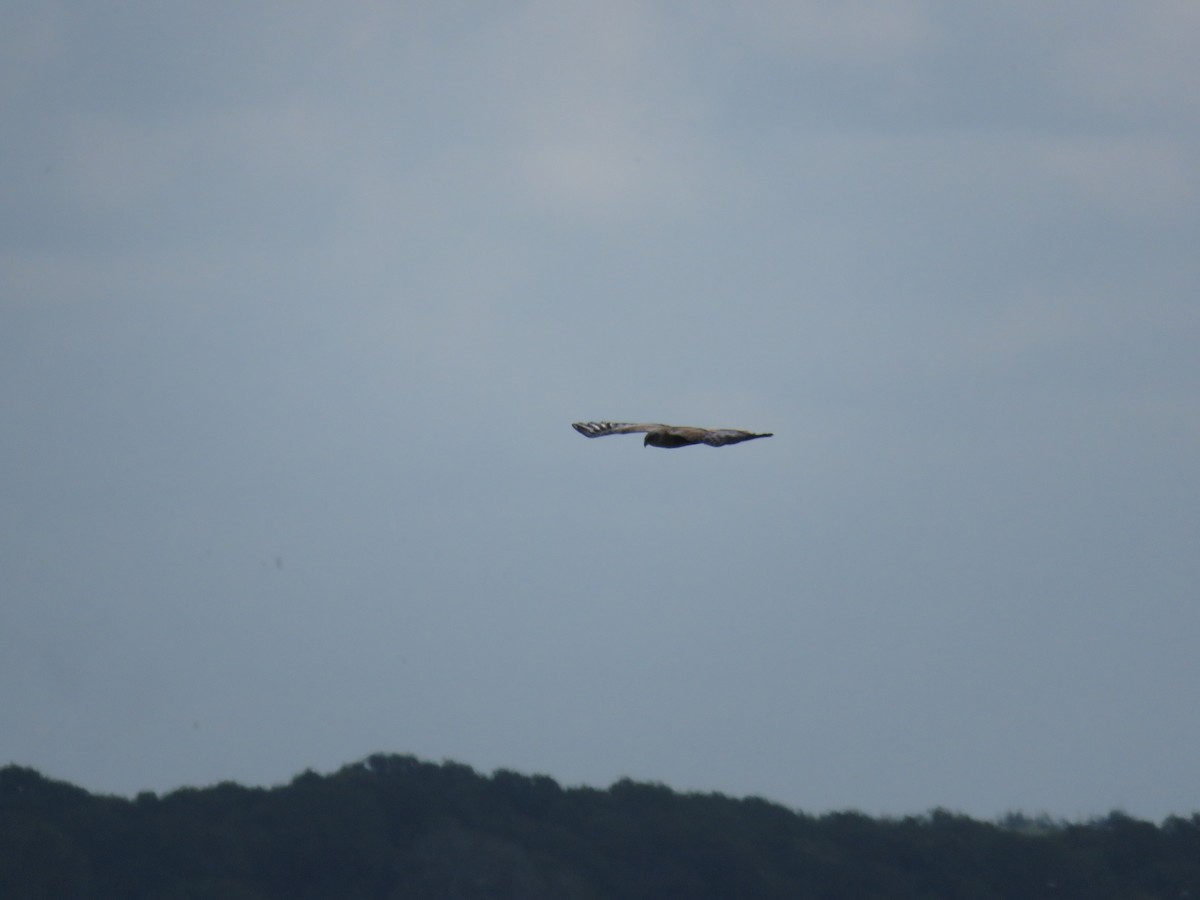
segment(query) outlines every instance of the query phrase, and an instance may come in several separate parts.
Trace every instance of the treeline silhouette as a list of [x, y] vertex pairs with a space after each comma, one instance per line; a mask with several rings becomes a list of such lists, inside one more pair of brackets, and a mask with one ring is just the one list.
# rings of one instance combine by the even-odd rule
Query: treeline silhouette
[[902, 819], [877, 819], [851, 812], [809, 816], [757, 798], [735, 799], [718, 794], [678, 793], [660, 785], [619, 781], [606, 790], [562, 787], [552, 779], [500, 770], [486, 777], [461, 764], [424, 762], [408, 756], [376, 755], [325, 777], [307, 771], [280, 788], [250, 788], [231, 783], [126, 798], [96, 795], [16, 765], [0, 769], [0, 898], [220, 900], [407, 898], [423, 900], [700, 900], [773, 898], [839, 900], [1088, 898], [1094, 900], [1200, 899], [1200, 816], [1172, 817], [1157, 825], [1116, 813], [1088, 823], [1065, 823], [1013, 814], [994, 824], [941, 810]]

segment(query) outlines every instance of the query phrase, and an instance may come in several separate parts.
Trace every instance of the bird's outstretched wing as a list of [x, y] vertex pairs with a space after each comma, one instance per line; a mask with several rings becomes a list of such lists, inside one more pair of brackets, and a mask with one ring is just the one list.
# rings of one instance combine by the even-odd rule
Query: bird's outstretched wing
[[574, 429], [585, 436], [591, 438], [614, 434], [643, 433], [658, 430], [667, 427], [660, 424], [640, 424], [609, 422], [578, 422], [571, 425]]
[[713, 446], [723, 446], [753, 439], [774, 436], [770, 433], [754, 433], [746, 431], [729, 429], [716, 429], [708, 431], [702, 439], [703, 443]]

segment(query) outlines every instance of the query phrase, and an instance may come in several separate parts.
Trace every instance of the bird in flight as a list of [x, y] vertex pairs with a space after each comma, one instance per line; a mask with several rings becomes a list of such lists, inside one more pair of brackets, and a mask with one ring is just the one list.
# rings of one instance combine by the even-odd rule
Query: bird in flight
[[770, 433], [755, 433], [747, 431], [730, 429], [709, 429], [694, 427], [647, 423], [639, 424], [608, 422], [581, 422], [571, 424], [575, 430], [589, 438], [613, 434], [645, 433], [643, 446], [674, 448], [702, 443], [717, 447], [754, 439], [774, 436]]

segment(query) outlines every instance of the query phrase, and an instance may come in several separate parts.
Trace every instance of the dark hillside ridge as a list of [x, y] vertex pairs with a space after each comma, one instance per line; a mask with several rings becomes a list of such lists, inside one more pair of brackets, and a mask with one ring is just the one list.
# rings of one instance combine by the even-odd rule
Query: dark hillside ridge
[[1200, 814], [1153, 824], [1116, 813], [1085, 824], [1056, 823], [1015, 814], [992, 824], [941, 810], [902, 819], [875, 819], [854, 812], [809, 816], [757, 798], [736, 799], [717, 794], [680, 794], [660, 785], [620, 781], [606, 790], [562, 787], [550, 778], [500, 770], [486, 777], [461, 764], [431, 764], [408, 756], [376, 755], [326, 776], [305, 772], [283, 787], [250, 788], [231, 783], [126, 799], [97, 795], [13, 765], [0, 770], [0, 898], [294, 900], [374, 898], [428, 900], [767, 900], [906, 900], [1085, 898], [1092, 900], [1200, 900]]

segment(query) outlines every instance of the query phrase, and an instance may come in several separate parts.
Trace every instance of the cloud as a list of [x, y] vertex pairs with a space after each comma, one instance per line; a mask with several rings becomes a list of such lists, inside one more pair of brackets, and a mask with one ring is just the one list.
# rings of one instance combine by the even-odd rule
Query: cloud
[[696, 129], [700, 100], [690, 89], [666, 19], [642, 4], [567, 5], [536, 3], [488, 37], [505, 97], [498, 101], [507, 109], [505, 133], [498, 136], [513, 158], [514, 173], [528, 199], [542, 212], [558, 216], [578, 215], [622, 218], [687, 208], [689, 196], [700, 189], [701, 136]]
[[47, 74], [53, 64], [62, 55], [61, 25], [64, 14], [62, 7], [51, 3], [37, 4], [9, 4], [5, 11], [5, 26], [0, 32], [0, 103], [10, 103], [25, 98]]
[[[911, 812], [940, 801], [985, 813], [1012, 796], [1069, 814], [1112, 797], [1112, 778], [1062, 788], [1050, 776], [1088, 747], [1116, 747], [1107, 729], [1064, 733], [1057, 756], [1032, 748], [997, 781], [979, 780], [999, 731], [1043, 727], [1055, 708], [1024, 702], [1023, 688], [1047, 682], [1062, 702], [1113, 708], [1113, 728], [1135, 703], [1085, 689], [1095, 659], [1128, 658], [1128, 628], [1113, 626], [1135, 596], [1145, 641], [1185, 684], [1196, 567], [1188, 543], [1198, 428], [1191, 212], [1197, 193], [1187, 7], [1158, 2], [1128, 13], [1114, 4], [761, 3], [526, 2], [505, 5], [317, 1], [212, 7], [120, 4], [6, 7], [0, 39], [29, 65], [0, 86], [0, 102], [18, 114], [0, 160], [0, 396], [14, 533], [3, 560], [15, 599], [4, 635], [58, 656], [3, 658], [16, 723], [2, 735], [30, 762], [104, 790], [234, 777], [276, 781], [309, 764], [335, 765], [383, 745], [589, 780], [640, 772], [705, 789], [753, 789], [783, 800]], [[645, 418], [776, 431], [749, 452], [655, 452], [579, 439], [568, 422], [587, 417]], [[679, 771], [679, 747], [731, 715], [739, 733]], [[905, 777], [867, 742], [845, 762], [843, 750], [884, 723], [905, 750]], [[55, 694], [72, 693], [125, 730], [81, 732]], [[965, 683], [908, 703], [958, 662], [984, 659]], [[1059, 631], [1084, 601], [1092, 642], [1064, 650]], [[796, 755], [839, 776], [815, 795], [796, 773]], [[988, 719], [971, 694], [979, 687], [1024, 721]], [[1129, 96], [1102, 88], [1106, 60], [1135, 79]], [[567, 730], [537, 731], [546, 711], [585, 710]], [[114, 654], [126, 659], [91, 694], [77, 686]], [[1015, 688], [992, 676], [1014, 657], [1028, 665]], [[532, 727], [495, 736], [486, 726], [514, 713]], [[952, 777], [925, 751], [936, 744], [957, 753]], [[658, 683], [631, 714], [623, 688]], [[341, 720], [333, 738], [308, 728], [330, 712]], [[1183, 758], [1158, 781], [1164, 793], [1188, 771]], [[614, 659], [634, 661], [619, 685], [606, 678]], [[133, 698], [127, 684], [151, 678], [161, 691]], [[578, 662], [564, 685], [543, 676]], [[1140, 690], [1163, 676], [1145, 665]]]
[[1194, 156], [1178, 140], [1158, 136], [1065, 136], [1044, 139], [1032, 147], [1034, 160], [1048, 179], [1062, 187], [1081, 202], [1110, 215], [1130, 215], [1138, 218], [1173, 217], [1189, 213], [1194, 207], [1200, 187]]
[[748, 42], [747, 51], [780, 53], [799, 61], [869, 68], [892, 66], [918, 56], [936, 44], [940, 31], [928, 4], [917, 0], [856, 0], [846, 3], [811, 0], [792, 2], [785, 0], [770, 0], [741, 7], [710, 6], [705, 13], [719, 15], [735, 37]]
[[1200, 7], [1186, 0], [1155, 0], [1134, 6], [1118, 3], [1098, 5], [1086, 2], [1066, 4], [1071, 16], [1062, 18], [1056, 33], [1062, 48], [1056, 59], [1056, 74], [1071, 94], [1098, 110], [1134, 122], [1187, 113], [1194, 105], [1194, 87], [1200, 77], [1200, 60], [1195, 51], [1200, 35]]

